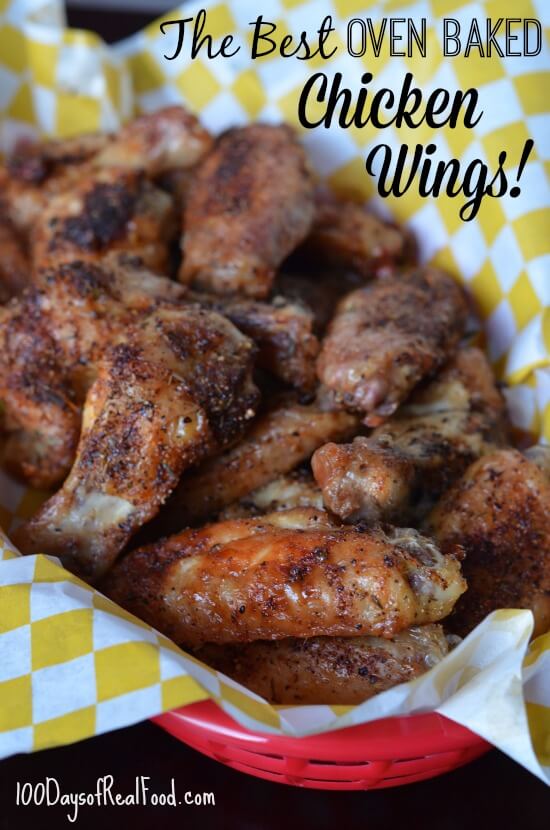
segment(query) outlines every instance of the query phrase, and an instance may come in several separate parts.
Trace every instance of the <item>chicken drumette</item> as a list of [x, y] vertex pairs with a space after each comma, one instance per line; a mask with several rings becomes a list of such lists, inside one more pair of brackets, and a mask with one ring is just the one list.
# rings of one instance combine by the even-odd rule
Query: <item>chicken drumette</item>
[[381, 280], [351, 293], [342, 300], [330, 325], [319, 356], [317, 366], [320, 379], [332, 392], [335, 401], [341, 405], [365, 414], [365, 424], [375, 427], [393, 413], [421, 380], [434, 373], [449, 358], [459, 342], [465, 323], [467, 307], [463, 291], [451, 277], [434, 269], [415, 269]]
[[213, 150], [200, 165], [190, 188], [184, 216], [183, 257], [180, 279], [200, 289], [222, 294], [239, 292], [254, 298], [265, 298], [269, 293], [277, 267], [305, 237], [310, 229], [314, 215], [314, 184], [304, 151], [289, 126], [256, 125], [230, 130], [219, 139]]

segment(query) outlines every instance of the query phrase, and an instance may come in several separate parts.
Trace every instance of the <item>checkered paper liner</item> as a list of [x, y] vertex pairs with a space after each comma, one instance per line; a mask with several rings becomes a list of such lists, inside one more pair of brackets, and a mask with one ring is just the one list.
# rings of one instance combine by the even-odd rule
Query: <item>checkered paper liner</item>
[[[550, 126], [546, 97], [550, 59], [547, 47], [538, 57], [443, 59], [440, 40], [441, 17], [451, 15], [466, 24], [474, 17], [533, 17], [550, 27], [550, 5], [543, 0], [500, 0], [472, 3], [450, 0], [369, 2], [365, 0], [271, 0], [261, 5], [264, 18], [277, 23], [279, 33], [316, 30], [326, 13], [333, 15], [337, 53], [328, 64], [318, 59], [308, 62], [271, 56], [251, 62], [249, 55], [250, 22], [258, 15], [258, 5], [250, 0], [221, 3], [192, 3], [165, 16], [166, 20], [192, 16], [207, 6], [207, 30], [216, 38], [233, 32], [244, 46], [234, 59], [189, 59], [187, 48], [174, 62], [163, 59], [175, 49], [169, 35], [161, 36], [158, 22], [115, 47], [107, 47], [95, 34], [65, 29], [61, 4], [55, 0], [0, 0], [0, 150], [8, 151], [19, 137], [37, 133], [62, 136], [95, 129], [114, 130], [132, 114], [183, 101], [214, 132], [253, 120], [297, 122], [297, 98], [311, 71], [342, 71], [347, 86], [358, 89], [362, 72], [373, 72], [373, 87], [399, 87], [407, 70], [426, 93], [435, 88], [478, 88], [483, 117], [475, 128], [396, 130], [319, 128], [301, 133], [318, 173], [336, 188], [368, 201], [379, 212], [391, 214], [416, 234], [422, 260], [436, 262], [462, 279], [475, 298], [484, 324], [483, 338], [498, 374], [509, 383], [508, 402], [516, 425], [550, 443], [550, 205], [548, 181]], [[185, 704], [210, 697], [247, 728], [297, 736], [323, 732], [393, 715], [436, 710], [483, 736], [544, 780], [550, 783], [550, 633], [529, 644], [533, 618], [529, 611], [503, 610], [493, 613], [449, 656], [420, 679], [398, 686], [357, 707], [319, 706], [275, 707], [182, 652], [175, 645], [63, 569], [55, 559], [39, 555], [20, 557], [5, 537], [0, 537], [0, 757], [71, 742], [117, 728]], [[476, 220], [464, 224], [458, 216], [460, 198], [421, 199], [412, 189], [399, 199], [379, 200], [363, 167], [366, 154], [376, 143], [436, 143], [439, 157], [480, 158], [494, 167], [500, 150], [507, 149], [512, 178], [526, 138], [533, 137], [536, 144], [522, 177], [520, 198], [485, 199]], [[426, 58], [350, 58], [345, 51], [345, 24], [351, 16], [428, 18], [428, 54]], [[32, 514], [44, 495], [24, 489], [0, 474], [0, 524], [6, 529]]]

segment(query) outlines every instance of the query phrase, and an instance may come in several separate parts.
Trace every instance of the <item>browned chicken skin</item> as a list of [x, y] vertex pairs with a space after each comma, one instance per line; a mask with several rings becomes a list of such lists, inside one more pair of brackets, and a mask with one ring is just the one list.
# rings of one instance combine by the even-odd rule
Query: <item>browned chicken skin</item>
[[154, 178], [169, 172], [174, 168], [192, 168], [210, 148], [212, 139], [196, 118], [181, 107], [173, 106], [138, 118], [130, 122], [115, 136], [92, 134], [63, 140], [26, 145], [14, 153], [4, 169], [0, 169], [0, 202], [19, 231], [29, 232], [53, 196], [96, 177], [99, 170], [110, 168], [138, 172], [143, 171], [147, 177]]
[[268, 296], [276, 270], [281, 263], [304, 238], [310, 229], [314, 214], [314, 185], [304, 151], [290, 127], [257, 124], [227, 131], [199, 167], [189, 192], [184, 217], [183, 258], [180, 279], [200, 289], [220, 294], [237, 293], [260, 299]]
[[254, 341], [258, 349], [257, 364], [284, 382], [304, 391], [311, 391], [317, 383], [315, 368], [315, 359], [319, 350], [319, 341], [313, 333], [313, 313], [301, 304], [287, 301], [282, 297], [277, 297], [270, 303], [257, 301], [241, 297], [222, 297], [202, 292], [189, 292], [189, 299], [198, 302], [205, 307], [214, 309], [230, 319], [235, 326]]
[[159, 516], [160, 532], [166, 534], [215, 516], [224, 508], [256, 489], [270, 482], [277, 476], [288, 472], [308, 458], [317, 447], [329, 440], [341, 440], [353, 434], [357, 426], [357, 418], [345, 412], [323, 412], [315, 405], [301, 405], [292, 400], [278, 404], [273, 410], [259, 416], [241, 442], [221, 455], [207, 461], [200, 467], [184, 476], [166, 508], [166, 512]]
[[438, 663], [448, 652], [448, 644], [441, 625], [433, 624], [412, 628], [397, 634], [391, 639], [376, 637], [333, 638], [329, 637], [294, 638], [235, 645], [206, 645], [194, 653], [198, 658], [237, 681], [273, 704], [286, 705], [353, 705], [358, 704], [394, 686], [414, 679]]
[[155, 187], [139, 172], [122, 168], [97, 169], [93, 176], [86, 177], [51, 198], [35, 225], [33, 236], [33, 257], [34, 271], [78, 260], [99, 262], [112, 251], [138, 256], [149, 269], [160, 273], [167, 272], [169, 259], [169, 243], [175, 233], [175, 217], [170, 196]]
[[195, 308], [160, 308], [134, 326], [125, 343], [110, 348], [100, 366], [98, 377], [88, 393], [84, 410], [82, 433], [74, 466], [62, 488], [41, 508], [31, 521], [17, 529], [15, 540], [23, 552], [41, 551], [59, 556], [67, 567], [92, 581], [105, 572], [137, 528], [153, 517], [176, 484], [182, 471], [214, 448], [235, 439], [253, 414], [258, 394], [251, 380], [252, 346], [228, 321], [216, 314]]
[[176, 300], [182, 295], [182, 287], [171, 281], [150, 273], [136, 260], [118, 256], [104, 260], [101, 268], [90, 263], [74, 262], [41, 273], [41, 287], [29, 289], [0, 311], [0, 399], [3, 403], [4, 429], [8, 436], [4, 454], [6, 464], [16, 476], [41, 489], [48, 489], [64, 479], [74, 460], [80, 427], [80, 407], [97, 373], [97, 367], [107, 347], [126, 340], [129, 325], [139, 316], [149, 311], [159, 302]]
[[395, 226], [381, 220], [362, 205], [352, 201], [337, 198], [333, 193], [325, 188], [318, 188], [316, 196], [316, 212], [313, 228], [299, 251], [305, 254], [324, 265], [330, 265], [352, 271], [365, 279], [385, 275], [394, 271], [397, 266], [404, 263], [407, 257], [407, 238], [404, 232]]
[[434, 622], [447, 615], [465, 588], [458, 561], [452, 556], [443, 557], [431, 541], [411, 530], [396, 531], [389, 535], [378, 529], [340, 528], [325, 514], [312, 508], [273, 513], [260, 518], [228, 521], [185, 532], [127, 555], [106, 580], [103, 589], [111, 598], [155, 626], [178, 643], [194, 647], [206, 642], [228, 643], [291, 637], [372, 635], [390, 637], [412, 625]]
[[504, 449], [479, 459], [447, 493], [431, 514], [427, 526], [444, 552], [454, 551], [459, 545], [464, 551], [463, 571], [469, 588], [460, 600], [448, 622], [449, 629], [463, 636], [475, 627], [490, 612], [499, 608], [531, 608], [535, 618], [535, 636], [550, 629], [550, 478], [534, 463], [514, 449]]
[[316, 451], [312, 459], [312, 468], [316, 479], [323, 491], [325, 506], [342, 518], [350, 520], [389, 521], [402, 525], [417, 524], [445, 490], [475, 459], [502, 444], [505, 436], [504, 422], [504, 401], [497, 388], [490, 367], [480, 349], [468, 348], [459, 351], [436, 378], [427, 385], [418, 389], [393, 417], [367, 437], [356, 437], [352, 444], [326, 444]]
[[335, 400], [343, 406], [366, 414], [365, 423], [370, 426], [377, 426], [394, 411], [420, 381], [436, 371], [450, 356], [458, 343], [463, 331], [467, 308], [463, 292], [450, 276], [432, 269], [415, 269], [381, 280], [351, 293], [340, 302], [323, 344], [317, 365], [320, 380], [333, 392]]

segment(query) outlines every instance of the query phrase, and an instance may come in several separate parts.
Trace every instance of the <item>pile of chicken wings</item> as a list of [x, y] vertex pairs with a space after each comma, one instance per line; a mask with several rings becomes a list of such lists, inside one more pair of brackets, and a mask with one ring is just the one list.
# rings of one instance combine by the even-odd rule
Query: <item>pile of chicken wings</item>
[[12, 537], [23, 553], [47, 553], [199, 657], [275, 703], [355, 703], [428, 670], [491, 611], [500, 607], [531, 608], [537, 634], [550, 628], [550, 452], [540, 447], [522, 452], [511, 447], [505, 404], [485, 355], [465, 338], [471, 305], [459, 284], [442, 271], [416, 265], [414, 242], [406, 232], [318, 183], [292, 128], [259, 124], [229, 130], [215, 140], [184, 108], [172, 107], [136, 119], [117, 133], [20, 145], [0, 170], [0, 430], [3, 465], [15, 477], [49, 495], [33, 517], [17, 528]]

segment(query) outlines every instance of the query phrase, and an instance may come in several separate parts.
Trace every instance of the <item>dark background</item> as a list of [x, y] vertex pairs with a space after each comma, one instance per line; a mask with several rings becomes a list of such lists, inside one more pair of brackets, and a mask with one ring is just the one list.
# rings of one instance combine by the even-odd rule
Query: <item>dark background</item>
[[[128, 826], [137, 830], [154, 827], [210, 830], [217, 827], [233, 830], [311, 830], [369, 830], [422, 827], [426, 830], [482, 830], [517, 828], [523, 830], [548, 830], [550, 810], [549, 791], [542, 783], [496, 750], [467, 766], [438, 778], [408, 786], [368, 792], [329, 792], [306, 790], [266, 782], [234, 771], [208, 759], [175, 740], [149, 722], [70, 746], [26, 756], [17, 756], [0, 763], [0, 830], [70, 827], [63, 808], [18, 808], [15, 804], [16, 781], [43, 781], [48, 775], [57, 779], [64, 792], [87, 792], [99, 777], [112, 773], [117, 792], [132, 792], [136, 775], [150, 776], [151, 791], [169, 791], [171, 777], [175, 778], [177, 792], [215, 792], [216, 807], [142, 808], [80, 808], [76, 826], [81, 829], [106, 830]], [[69, 25], [96, 30], [110, 43], [137, 31], [151, 19], [149, 15], [69, 8]]]

